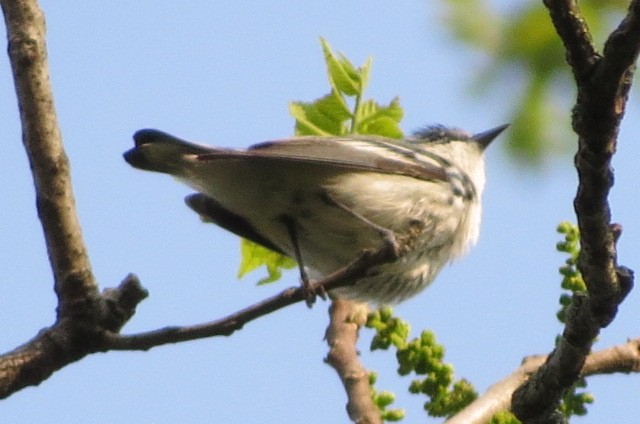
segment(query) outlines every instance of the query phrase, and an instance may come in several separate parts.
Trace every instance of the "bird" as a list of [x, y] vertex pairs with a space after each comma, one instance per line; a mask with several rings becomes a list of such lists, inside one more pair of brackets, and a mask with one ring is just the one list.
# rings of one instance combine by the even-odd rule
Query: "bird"
[[244, 149], [222, 148], [189, 142], [155, 129], [142, 129], [133, 134], [134, 147], [124, 153], [124, 159], [135, 168], [171, 175], [197, 192], [185, 198], [187, 204], [205, 220], [267, 248], [295, 259], [298, 263], [303, 281], [309, 277], [320, 278], [347, 266], [366, 250], [380, 249], [391, 239], [403, 241], [406, 247], [395, 260], [374, 266], [361, 278], [349, 285], [331, 290], [331, 296], [380, 305], [394, 305], [415, 296], [429, 286], [446, 264], [460, 257], [478, 240], [481, 220], [481, 199], [485, 184], [484, 152], [491, 142], [509, 126], [503, 125], [474, 135], [459, 129], [436, 125], [423, 128], [401, 140], [372, 135], [304, 136], [261, 142]]

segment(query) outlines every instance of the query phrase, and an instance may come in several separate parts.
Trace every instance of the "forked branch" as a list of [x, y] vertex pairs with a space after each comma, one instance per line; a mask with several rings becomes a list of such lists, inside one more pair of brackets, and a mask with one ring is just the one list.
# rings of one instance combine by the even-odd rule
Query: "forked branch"
[[578, 149], [574, 161], [580, 178], [574, 205], [581, 236], [581, 252], [578, 265], [587, 286], [588, 294], [584, 296], [575, 295], [564, 332], [557, 346], [537, 372], [513, 394], [512, 410], [522, 422], [561, 422], [562, 418], [555, 412], [562, 395], [579, 377], [595, 338], [614, 318], [620, 305], [633, 286], [633, 272], [617, 263], [616, 242], [621, 230], [620, 226], [612, 223], [608, 195], [613, 182], [612, 156], [615, 152], [620, 122], [623, 116], [640, 46], [640, 2], [632, 0], [626, 17], [608, 38], [602, 56], [595, 50], [588, 27], [575, 0], [544, 0], [555, 27], [565, 46], [568, 62], [572, 69], [578, 90], [577, 101], [573, 111], [573, 127], [578, 136]]

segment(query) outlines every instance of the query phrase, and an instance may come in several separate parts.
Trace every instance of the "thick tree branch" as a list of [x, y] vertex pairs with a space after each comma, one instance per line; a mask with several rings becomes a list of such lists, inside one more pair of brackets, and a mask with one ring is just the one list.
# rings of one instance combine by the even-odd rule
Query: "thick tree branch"
[[7, 30], [8, 52], [13, 73], [22, 126], [23, 142], [29, 161], [34, 181], [37, 208], [44, 234], [58, 299], [57, 318], [54, 325], [41, 331], [32, 340], [0, 357], [0, 398], [6, 397], [26, 386], [39, 384], [60, 368], [83, 357], [94, 349], [100, 334], [105, 331], [118, 331], [133, 314], [138, 303], [147, 295], [134, 277], [129, 277], [116, 289], [100, 294], [92, 272], [77, 217], [70, 176], [68, 160], [62, 146], [49, 79], [46, 50], [44, 17], [35, 0], [0, 0]]
[[338, 374], [347, 393], [348, 398], [347, 411], [351, 420], [359, 424], [373, 424], [382, 423], [380, 412], [373, 401], [371, 387], [369, 383], [369, 372], [365, 369], [360, 361], [358, 352], [356, 347], [359, 329], [365, 324], [368, 308], [364, 305], [340, 299], [335, 299], [330, 309], [330, 324], [326, 333], [326, 339], [330, 349], [326, 359], [327, 363], [333, 367]]
[[104, 332], [117, 332], [134, 313], [137, 304], [148, 295], [134, 276], [129, 276], [116, 288], [107, 290], [92, 303], [92, 313], [87, 316], [70, 317], [57, 320], [53, 326], [41, 330], [33, 339], [11, 351], [0, 356], [0, 399], [5, 398], [27, 386], [38, 385], [59, 369], [82, 358], [90, 353], [98, 351]]
[[545, 0], [557, 32], [563, 40], [578, 89], [577, 101], [573, 113], [573, 126], [578, 136], [578, 150], [574, 161], [580, 179], [574, 204], [581, 236], [581, 252], [578, 265], [588, 289], [588, 295], [576, 295], [562, 336], [556, 348], [536, 373], [514, 393], [512, 410], [522, 422], [562, 422], [562, 418], [555, 412], [564, 391], [576, 381], [598, 332], [613, 320], [619, 306], [633, 286], [633, 271], [617, 264], [616, 242], [621, 230], [620, 225], [612, 224], [608, 196], [614, 180], [611, 159], [615, 152], [619, 127], [624, 111], [640, 47], [640, 2], [634, 0], [625, 19], [609, 37], [602, 57], [593, 49], [590, 35], [575, 2], [570, 0]]
[[614, 179], [611, 159], [616, 150], [617, 138], [620, 122], [623, 116], [640, 46], [639, 2], [634, 1], [625, 20], [611, 35], [606, 43], [605, 54], [588, 80], [578, 82], [578, 95], [573, 117], [573, 126], [579, 138], [575, 162], [579, 178], [579, 185], [574, 204], [581, 234], [581, 252], [579, 267], [587, 285], [595, 318], [605, 327], [613, 318], [618, 305], [630, 290], [632, 282], [628, 271], [617, 266], [615, 242], [620, 231], [612, 227], [608, 195]]
[[[510, 375], [492, 386], [481, 396], [463, 410], [447, 421], [447, 424], [485, 424], [498, 412], [510, 409], [512, 396], [515, 390], [526, 381], [545, 363], [548, 357], [539, 355], [526, 358], [521, 366]], [[579, 375], [584, 377], [607, 374], [640, 372], [640, 337], [620, 345], [604, 349], [588, 355]]]
[[[601, 69], [604, 75], [599, 77], [606, 80], [610, 76], [625, 76], [629, 68], [635, 68], [635, 64], [638, 56], [638, 44], [640, 44], [640, 3], [636, 1], [632, 1], [629, 7], [628, 13], [620, 24], [607, 40], [604, 47], [604, 62]], [[628, 86], [631, 82], [626, 82], [622, 85]], [[613, 80], [614, 85], [620, 82], [616, 80]], [[613, 86], [609, 89], [614, 89], [617, 87]]]

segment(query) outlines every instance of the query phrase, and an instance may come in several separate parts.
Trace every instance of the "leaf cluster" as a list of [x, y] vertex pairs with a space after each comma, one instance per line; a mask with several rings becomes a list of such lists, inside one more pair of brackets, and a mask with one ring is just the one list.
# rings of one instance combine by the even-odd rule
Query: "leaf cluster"
[[290, 114], [295, 118], [295, 135], [338, 136], [348, 134], [371, 134], [393, 138], [400, 138], [404, 135], [398, 126], [404, 114], [397, 98], [393, 99], [388, 105], [382, 105], [371, 99], [364, 100], [363, 96], [369, 81], [372, 59], [368, 58], [361, 67], [355, 67], [342, 53], [335, 54], [326, 40], [320, 38], [321, 44], [324, 55], [329, 83], [331, 89], [329, 93], [311, 102], [295, 101], [290, 104], [289, 109]]
[[374, 371], [369, 371], [369, 383], [371, 387], [372, 398], [380, 413], [380, 415], [383, 421], [392, 422], [398, 422], [405, 418], [405, 411], [402, 409], [388, 409], [395, 401], [395, 394], [389, 391], [376, 391], [375, 384], [377, 380], [377, 373]]
[[[572, 303], [572, 295], [575, 293], [587, 293], [586, 285], [580, 272], [577, 268], [577, 263], [580, 252], [580, 233], [577, 225], [569, 222], [561, 222], [557, 228], [557, 232], [563, 236], [563, 240], [556, 244], [556, 249], [560, 252], [566, 254], [567, 258], [562, 266], [558, 269], [562, 277], [561, 288], [567, 292], [561, 294], [559, 301], [561, 306], [556, 315], [558, 319], [561, 323], [565, 324], [567, 318], [568, 310]], [[561, 404], [559, 408], [560, 412], [568, 418], [573, 415], [582, 416], [587, 414], [586, 404], [590, 404], [594, 402], [594, 398], [592, 394], [582, 391], [577, 390], [587, 388], [587, 382], [585, 378], [581, 378], [564, 394]]]
[[560, 322], [564, 324], [566, 320], [568, 309], [572, 301], [572, 294], [577, 293], [586, 293], [586, 285], [579, 270], [577, 268], [577, 263], [580, 252], [580, 236], [578, 226], [569, 222], [561, 222], [557, 228], [557, 233], [564, 235], [564, 240], [557, 243], [556, 250], [568, 256], [563, 265], [559, 268], [559, 272], [562, 276], [561, 288], [569, 292], [562, 294], [559, 301], [561, 308], [557, 313], [557, 317]]
[[452, 366], [444, 362], [445, 351], [443, 346], [437, 343], [435, 336], [431, 331], [423, 331], [419, 337], [408, 340], [410, 329], [409, 324], [394, 315], [390, 308], [384, 308], [370, 314], [366, 326], [376, 331], [371, 344], [371, 350], [388, 349], [392, 346], [396, 349], [396, 358], [398, 362], [398, 374], [404, 376], [412, 373], [423, 378], [413, 380], [408, 388], [411, 393], [425, 395], [430, 399], [424, 404], [424, 408], [430, 416], [439, 417], [450, 417], [465, 407], [477, 397], [477, 393], [471, 384], [463, 379], [454, 381], [454, 371]]

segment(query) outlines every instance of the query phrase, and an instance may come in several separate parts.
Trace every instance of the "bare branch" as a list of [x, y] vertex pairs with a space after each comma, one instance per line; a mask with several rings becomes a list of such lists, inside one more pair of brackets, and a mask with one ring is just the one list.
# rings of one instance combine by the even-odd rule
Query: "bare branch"
[[[69, 171], [69, 163], [62, 146], [49, 79], [46, 50], [44, 17], [35, 0], [0, 0], [7, 30], [8, 52], [13, 74], [22, 125], [23, 143], [29, 160], [34, 181], [37, 208], [44, 234], [54, 279], [54, 287], [58, 297], [57, 320], [55, 325], [42, 331], [31, 341], [0, 357], [0, 397], [5, 397], [26, 386], [39, 384], [56, 370], [83, 357], [91, 339], [80, 337], [94, 331], [96, 323], [115, 326], [124, 324], [107, 313], [110, 309], [124, 311], [115, 300], [102, 299], [97, 292], [97, 285], [93, 276], [77, 218]], [[88, 321], [94, 324], [92, 329], [85, 328]], [[129, 305], [130, 312], [136, 305]]]
[[[292, 287], [278, 294], [228, 316], [211, 322], [192, 326], [173, 326], [134, 335], [120, 335], [114, 332], [105, 334], [101, 350], [147, 350], [157, 346], [217, 336], [227, 336], [242, 328], [246, 323], [285, 307], [307, 299], [307, 293], [303, 287]], [[327, 292], [336, 288], [352, 284], [367, 273], [370, 268], [395, 259], [398, 252], [390, 245], [384, 245], [380, 250], [365, 252], [351, 264], [320, 280], [311, 282], [309, 289], [314, 293]]]
[[593, 353], [588, 356], [582, 371], [583, 376], [610, 374], [619, 373], [635, 373], [640, 372], [640, 338], [637, 338], [620, 345], [598, 351]]
[[556, 30], [563, 42], [566, 50], [566, 58], [571, 67], [574, 72], [576, 79], [582, 79], [584, 75], [588, 74], [593, 65], [596, 64], [600, 57], [593, 44], [592, 38], [587, 25], [580, 12], [577, 1], [573, 0], [543, 0], [549, 11]]
[[628, 13], [621, 23], [609, 37], [604, 46], [604, 55], [603, 72], [605, 75], [599, 78], [608, 79], [607, 75], [618, 76], [624, 75], [630, 67], [634, 67], [638, 56], [638, 46], [640, 43], [640, 3], [637, 1], [632, 1], [629, 7]]
[[45, 36], [45, 24], [44, 17], [35, 0], [2, 0], [1, 4], [7, 29], [8, 51], [13, 73], [22, 124], [23, 141], [30, 164], [34, 180], [37, 207], [44, 233], [50, 261], [55, 281], [55, 289], [59, 299], [58, 314], [65, 314], [68, 308], [84, 302], [87, 296], [96, 296], [97, 288], [81, 233], [81, 229], [77, 217], [71, 182], [69, 162], [63, 148], [55, 111], [48, 70]]
[[300, 287], [293, 287], [283, 291], [277, 295], [257, 303], [221, 319], [201, 324], [189, 326], [171, 326], [152, 331], [130, 335], [121, 335], [114, 332], [105, 334], [101, 350], [105, 351], [112, 350], [147, 350], [158, 346], [218, 336], [228, 336], [240, 329], [247, 323], [258, 318], [290, 305], [306, 299], [304, 289]]
[[94, 351], [101, 332], [119, 330], [133, 314], [137, 305], [147, 294], [135, 277], [130, 276], [116, 289], [111, 289], [100, 296], [91, 268], [77, 217], [70, 176], [69, 163], [63, 148], [55, 111], [49, 78], [46, 50], [44, 17], [35, 0], [0, 0], [7, 30], [9, 56], [13, 73], [22, 126], [23, 142], [30, 164], [34, 182], [37, 208], [44, 234], [54, 279], [54, 287], [58, 298], [57, 317], [55, 325], [42, 330], [33, 339], [0, 357], [0, 398], [4, 398], [25, 387], [38, 384], [46, 379], [54, 372]]
[[103, 333], [118, 331], [134, 313], [138, 303], [147, 296], [147, 292], [140, 285], [136, 277], [130, 275], [116, 288], [107, 290], [92, 302], [92, 315], [85, 317], [71, 317], [60, 319], [51, 327], [41, 330], [36, 337], [15, 349], [0, 356], [0, 399], [5, 398], [25, 387], [39, 384], [46, 379], [54, 372], [67, 365], [81, 359], [86, 355], [100, 350]]
[[[544, 364], [548, 357], [543, 355], [526, 357], [522, 365], [510, 375], [492, 386], [480, 397], [462, 411], [447, 421], [447, 424], [483, 424], [488, 422], [495, 413], [510, 409], [512, 393]], [[607, 374], [640, 372], [640, 337], [620, 345], [604, 349], [593, 353], [588, 356], [580, 373], [584, 377]]]
[[623, 116], [640, 46], [640, 21], [638, 15], [639, 3], [633, 0], [627, 16], [606, 42], [605, 54], [588, 81], [578, 81], [578, 96], [573, 119], [574, 128], [580, 139], [575, 161], [579, 177], [579, 185], [574, 204], [581, 233], [581, 253], [579, 267], [585, 279], [592, 301], [594, 316], [604, 327], [613, 319], [619, 304], [631, 288], [633, 281], [629, 271], [617, 265], [615, 243], [617, 236], [612, 226], [608, 195], [614, 179], [611, 160], [616, 148], [620, 122]]
[[[362, 311], [363, 308], [367, 309], [366, 305], [340, 299], [335, 299], [330, 309], [330, 324], [327, 330], [326, 339], [330, 349], [326, 360], [337, 372], [348, 395], [347, 411], [352, 421], [361, 424], [371, 424], [382, 423], [380, 412], [374, 403], [372, 397], [371, 387], [369, 383], [369, 373], [363, 366], [360, 361], [356, 346], [359, 330], [366, 321], [367, 311]], [[358, 320], [358, 316], [363, 317]]]

